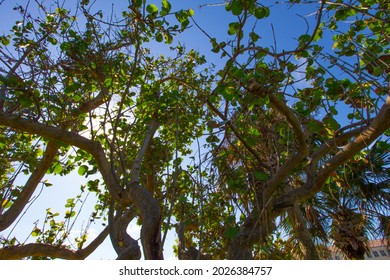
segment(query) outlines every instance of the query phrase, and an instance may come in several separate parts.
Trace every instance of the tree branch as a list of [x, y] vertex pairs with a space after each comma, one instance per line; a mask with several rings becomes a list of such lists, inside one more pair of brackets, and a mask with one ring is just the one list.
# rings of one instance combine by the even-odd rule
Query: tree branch
[[296, 234], [299, 241], [300, 241], [305, 260], [318, 260], [320, 259], [315, 246], [314, 242], [308, 229], [306, 225], [307, 222], [298, 205], [295, 205], [288, 210], [288, 216], [291, 221]]
[[212, 104], [208, 99], [207, 101], [207, 105], [218, 117], [222, 119], [227, 126], [231, 129], [234, 134], [241, 142], [244, 146], [249, 152], [253, 156], [254, 156], [260, 166], [269, 171], [270, 167], [266, 165], [256, 152], [245, 140], [241, 134], [230, 120], [229, 120]]
[[270, 101], [274, 108], [276, 108], [286, 119], [292, 128], [297, 139], [297, 140], [299, 147], [299, 151], [302, 153], [306, 153], [307, 149], [306, 137], [305, 136], [299, 121], [296, 116], [293, 110], [287, 106], [287, 104], [282, 100], [278, 98], [273, 94], [269, 92], [268, 96]]
[[366, 15], [375, 19], [382, 22], [386, 23], [390, 23], [390, 21], [385, 18], [377, 17], [377, 16], [366, 11], [369, 9], [364, 10], [364, 8], [361, 9], [357, 7], [350, 5], [346, 3], [338, 2], [334, 2], [326, 1], [325, 3], [329, 5], [339, 6], [351, 9], [359, 13]]
[[90, 255], [104, 240], [107, 236], [109, 232], [109, 228], [107, 226], [86, 248], [74, 251], [62, 246], [57, 246], [49, 244], [35, 243], [6, 247], [0, 249], [0, 260], [13, 260], [22, 259], [28, 257], [44, 257], [57, 258], [71, 260], [80, 260], [84, 259]]
[[114, 218], [115, 204], [116, 202], [112, 201], [110, 206], [108, 219], [109, 223], [110, 231], [110, 236], [111, 242], [115, 250], [118, 255], [117, 260], [139, 260], [141, 257], [141, 251], [137, 241], [132, 238], [127, 232], [127, 228], [129, 224], [137, 214], [132, 208], [122, 211], [119, 206], [116, 210], [118, 212]]
[[350, 139], [360, 134], [365, 128], [358, 128], [342, 134], [334, 138], [330, 139], [323, 144], [311, 155], [309, 163], [310, 168], [315, 169], [317, 169], [317, 165], [320, 160], [324, 156], [332, 150], [336, 149], [341, 145]]
[[145, 136], [141, 147], [137, 155], [132, 168], [130, 175], [130, 184], [137, 183], [139, 183], [139, 180], [141, 168], [141, 164], [147, 150], [153, 137], [159, 126], [159, 124], [155, 118], [154, 117], [151, 123], [150, 122], [149, 128]]
[[17, 116], [11, 115], [4, 112], [0, 112], [0, 125], [8, 126], [10, 128], [41, 136], [55, 141], [64, 143], [81, 149], [92, 155], [97, 162], [101, 174], [111, 194], [115, 199], [124, 203], [128, 203], [128, 200], [122, 195], [121, 188], [117, 182], [115, 177], [111, 171], [110, 164], [107, 159], [103, 149], [100, 143], [91, 140], [72, 132], [70, 132], [65, 129], [59, 127], [55, 127], [47, 125]]
[[289, 175], [292, 170], [301, 164], [303, 160], [307, 157], [308, 153], [307, 144], [306, 138], [300, 123], [292, 109], [288, 107], [286, 103], [271, 93], [268, 93], [269, 98], [272, 106], [282, 114], [286, 119], [289, 124], [293, 130], [298, 144], [298, 151], [283, 164], [272, 177], [267, 183], [266, 191], [265, 196], [265, 200], [268, 201], [271, 197], [280, 183]]
[[373, 122], [350, 142], [340, 151], [323, 165], [323, 167], [315, 174], [309, 174], [306, 183], [300, 188], [292, 190], [276, 199], [272, 204], [274, 209], [284, 208], [313, 197], [316, 193], [320, 191], [326, 180], [338, 167], [353, 157], [357, 153], [368, 146], [379, 137], [388, 129], [390, 128], [390, 93], [386, 99], [385, 103], [380, 110]]
[[59, 146], [53, 141], [49, 141], [44, 155], [39, 164], [33, 172], [27, 181], [23, 189], [19, 195], [17, 199], [6, 212], [2, 215], [0, 215], [0, 231], [2, 231], [9, 227], [15, 220], [19, 215], [28, 202], [34, 192], [44, 176], [51, 165], [57, 153]]

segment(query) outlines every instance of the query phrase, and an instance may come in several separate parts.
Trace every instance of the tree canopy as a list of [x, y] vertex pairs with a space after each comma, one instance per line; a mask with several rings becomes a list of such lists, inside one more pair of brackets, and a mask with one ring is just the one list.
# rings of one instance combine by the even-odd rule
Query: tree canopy
[[[367, 249], [367, 239], [390, 238], [389, 148], [390, 108], [389, 72], [390, 4], [386, 1], [297, 1], [277, 2], [238, 0], [201, 4], [200, 12], [211, 9], [223, 18], [223, 26], [203, 25], [195, 10], [175, 1], [128, 1], [124, 10], [97, 8], [99, 3], [84, 0], [70, 3], [30, 1], [24, 6], [13, 6], [19, 18], [0, 35], [0, 233], [0, 254], [0, 259], [43, 258], [85, 259], [109, 237], [118, 259], [164, 259], [163, 247], [169, 232], [178, 237], [171, 251], [180, 259], [326, 259], [327, 246], [333, 244], [350, 259], [362, 259]], [[63, 178], [64, 182], [76, 173], [85, 183], [66, 185], [80, 194], [72, 198], [64, 197], [64, 214], [48, 208], [25, 236], [15, 236], [13, 230], [38, 196], [43, 196], [52, 185], [49, 175]], [[86, 226], [78, 238], [71, 237], [75, 222], [87, 216]], [[187, 33], [198, 31], [201, 47], [188, 48]], [[277, 22], [279, 14], [287, 15], [292, 27], [300, 26], [289, 33], [289, 21], [279, 22], [285, 33], [278, 35]], [[131, 222], [140, 225], [140, 241], [131, 236], [128, 229]], [[82, 208], [87, 195], [96, 198], [92, 209]], [[102, 225], [101, 232], [91, 238], [88, 231], [96, 224]]]

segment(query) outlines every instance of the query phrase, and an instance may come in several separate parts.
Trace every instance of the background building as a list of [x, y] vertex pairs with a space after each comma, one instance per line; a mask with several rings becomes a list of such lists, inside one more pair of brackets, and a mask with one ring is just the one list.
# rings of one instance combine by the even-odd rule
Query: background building
[[[390, 247], [388, 243], [387, 245], [387, 242], [383, 240], [371, 240], [373, 241], [369, 241], [369, 244], [370, 252], [365, 254], [365, 259], [368, 260], [390, 260]], [[338, 249], [333, 246], [331, 248], [330, 246], [331, 253], [331, 257], [328, 259], [337, 260], [341, 260], [345, 259], [345, 257], [343, 253]]]

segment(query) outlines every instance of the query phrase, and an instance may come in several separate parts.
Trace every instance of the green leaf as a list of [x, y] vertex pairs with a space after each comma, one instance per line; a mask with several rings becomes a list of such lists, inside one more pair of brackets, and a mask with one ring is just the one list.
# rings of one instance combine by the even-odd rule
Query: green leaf
[[218, 53], [220, 50], [221, 49], [220, 44], [218, 44], [215, 38], [212, 38], [210, 41], [212, 45], [212, 49], [211, 51], [215, 53]]
[[[165, 15], [169, 13], [171, 9], [171, 5], [169, 1], [165, 0], [162, 0], [162, 10], [161, 14], [164, 15]], [[164, 11], [164, 14], [163, 13]]]
[[104, 82], [103, 85], [104, 87], [109, 88], [112, 86], [112, 81], [113, 83], [112, 78], [113, 77], [107, 77]]
[[188, 18], [192, 15], [191, 14], [190, 10], [181, 10], [176, 13], [175, 14], [176, 19], [181, 23], [181, 27], [183, 31], [187, 26], [188, 26], [190, 22]]
[[171, 44], [173, 41], [173, 37], [169, 32], [165, 32], [167, 33], [164, 33], [164, 37], [166, 44]]
[[335, 16], [336, 20], [345, 20], [349, 17], [356, 15], [357, 12], [355, 10], [348, 8], [340, 8], [337, 12], [336, 10]]
[[233, 15], [238, 16], [239, 14], [240, 16], [243, 11], [243, 4], [241, 0], [233, 0], [226, 6], [226, 10], [229, 11], [231, 11]]
[[99, 192], [99, 187], [98, 189], [99, 183], [99, 179], [95, 179], [97, 180], [91, 180], [87, 182], [88, 190], [92, 192]]
[[149, 4], [146, 8], [146, 11], [151, 14], [155, 14], [158, 13], [158, 8], [157, 6], [153, 4]]
[[318, 28], [315, 35], [313, 39], [314, 42], [315, 40], [315, 42], [320, 40], [321, 39], [323, 34], [323, 30], [320, 28]]
[[298, 39], [298, 40], [301, 46], [302, 45], [303, 45], [310, 41], [311, 37], [309, 34], [304, 34], [306, 35], [301, 35]]
[[253, 172], [254, 175], [256, 179], [260, 180], [261, 181], [266, 181], [268, 179], [268, 175], [266, 173], [259, 171], [258, 172], [257, 170]]
[[88, 166], [84, 165], [81, 165], [78, 169], [78, 174], [81, 176], [85, 175], [88, 170], [89, 170]]
[[71, 84], [66, 87], [65, 86], [64, 92], [65, 94], [69, 96], [69, 95], [74, 93], [75, 91], [81, 87], [81, 85], [76, 83], [77, 84]]
[[53, 186], [53, 184], [46, 181], [45, 181], [42, 183], [46, 186], [44, 187], [49, 187]]
[[33, 231], [31, 233], [32, 236], [35, 237], [36, 237], [42, 234], [42, 232], [39, 228], [35, 227]]
[[26, 29], [31, 30], [32, 30], [34, 26], [33, 23], [29, 22], [28, 22], [25, 27]]
[[83, 97], [79, 94], [75, 94], [72, 96], [72, 100], [75, 102], [79, 102], [82, 98]]
[[141, 8], [144, 1], [145, 0], [135, 0], [131, 1], [132, 5], [136, 7], [134, 8]]
[[238, 32], [240, 28], [240, 24], [237, 22], [232, 22], [234, 23], [229, 23], [229, 27], [228, 32], [229, 35], [233, 35], [237, 33]]
[[76, 205], [74, 201], [75, 199], [73, 198], [69, 198], [71, 199], [67, 199], [67, 203], [65, 204], [65, 208], [74, 208]]
[[9, 45], [10, 43], [10, 39], [9, 38], [5, 36], [1, 36], [1, 43], [5, 46]]
[[65, 214], [65, 218], [71, 218], [75, 216], [76, 214], [76, 212], [75, 211], [71, 211], [67, 210]]
[[314, 120], [310, 120], [307, 125], [308, 129], [309, 127], [310, 132], [315, 133], [320, 133], [323, 128], [323, 124], [321, 122]]
[[253, 32], [249, 32], [251, 33], [249, 35], [253, 43], [257, 42], [260, 37], [257, 33]]
[[164, 38], [161, 32], [157, 32], [156, 36], [155, 37], [157, 42], [162, 42]]
[[68, 51], [70, 50], [72, 45], [70, 44], [72, 43], [67, 42], [63, 42], [62, 44], [61, 42], [60, 49], [64, 51]]
[[2, 203], [1, 208], [6, 209], [12, 206], [13, 202], [9, 200], [4, 200]]
[[48, 40], [52, 45], [56, 45], [58, 43], [57, 39], [52, 37], [48, 37]]
[[323, 120], [324, 125], [330, 130], [333, 131], [335, 131], [341, 127], [339, 123], [332, 117], [330, 116], [326, 116]]
[[56, 163], [54, 167], [53, 172], [55, 174], [60, 174], [63, 170], [63, 168], [61, 164], [60, 163]]
[[268, 17], [270, 14], [270, 12], [269, 8], [262, 6], [264, 7], [258, 7], [254, 9], [253, 14], [257, 19], [262, 19]]
[[218, 137], [214, 135], [211, 135], [206, 138], [206, 142], [211, 143], [215, 142], [219, 142], [219, 138]]

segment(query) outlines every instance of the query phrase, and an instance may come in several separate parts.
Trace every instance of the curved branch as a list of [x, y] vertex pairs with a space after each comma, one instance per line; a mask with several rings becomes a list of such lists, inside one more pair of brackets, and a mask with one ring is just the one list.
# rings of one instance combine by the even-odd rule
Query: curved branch
[[97, 162], [101, 174], [112, 196], [119, 201], [128, 202], [128, 200], [122, 195], [121, 188], [116, 181], [116, 178], [112, 172], [110, 166], [103, 149], [100, 143], [94, 141], [86, 138], [76, 133], [70, 132], [65, 129], [59, 127], [55, 127], [47, 125], [17, 116], [11, 115], [0, 111], [0, 125], [8, 126], [10, 128], [41, 136], [55, 141], [64, 143], [81, 149], [92, 155]]
[[139, 180], [142, 161], [153, 137], [159, 126], [159, 122], [154, 117], [145, 136], [141, 147], [134, 162], [130, 175], [130, 181], [126, 183], [126, 193], [130, 201], [140, 210], [140, 214], [142, 218], [141, 238], [145, 259], [163, 259], [160, 225], [161, 221], [161, 212], [159, 203], [147, 189], [139, 184]]
[[355, 137], [361, 133], [365, 128], [358, 128], [345, 133], [344, 133], [340, 135], [335, 138], [330, 139], [323, 144], [311, 155], [309, 164], [313, 169], [317, 168], [317, 165], [321, 158], [331, 151], [332, 150], [336, 149], [341, 145], [352, 138]]
[[107, 236], [109, 232], [109, 228], [107, 226], [86, 248], [74, 251], [62, 246], [55, 246], [50, 244], [34, 243], [22, 245], [7, 247], [0, 249], [0, 259], [5, 260], [13, 260], [22, 259], [28, 257], [44, 257], [57, 258], [71, 260], [80, 260], [84, 259], [90, 255], [104, 240]]
[[318, 260], [320, 259], [313, 240], [309, 231], [306, 225], [307, 222], [298, 205], [294, 205], [292, 208], [287, 211], [289, 219], [291, 219], [292, 223], [294, 229], [298, 239], [302, 246], [302, 250], [304, 255], [304, 259], [309, 260]]
[[276, 199], [273, 203], [273, 209], [279, 209], [294, 205], [294, 204], [312, 197], [319, 192], [329, 176], [341, 165], [353, 157], [357, 153], [368, 146], [379, 137], [388, 129], [390, 128], [390, 94], [386, 97], [386, 101], [371, 124], [358, 135], [340, 151], [324, 164], [320, 170], [314, 174], [308, 174], [307, 182], [300, 188], [292, 190]]
[[110, 206], [108, 219], [109, 223], [110, 231], [110, 238], [113, 246], [115, 250], [118, 255], [117, 260], [139, 260], [141, 257], [141, 251], [137, 241], [132, 238], [127, 232], [127, 228], [129, 224], [136, 215], [134, 210], [130, 209], [122, 212], [123, 210], [117, 209], [118, 214], [114, 218], [114, 209], [115, 211], [114, 201], [112, 201]]
[[[117, 181], [115, 175], [100, 143], [91, 140], [62, 128], [46, 125], [17, 116], [11, 115], [0, 111], [0, 125], [8, 126], [14, 129], [38, 135], [56, 141], [65, 143], [79, 148], [91, 154], [97, 162], [101, 174], [113, 198], [119, 203], [123, 205], [128, 205], [132, 203], [140, 210], [143, 221], [143, 225], [141, 231], [141, 238], [144, 248], [145, 258], [150, 259], [162, 259], [162, 250], [160, 234], [160, 208], [157, 200], [155, 200], [148, 190], [139, 185], [137, 177], [139, 177], [139, 170], [135, 170], [133, 175], [136, 180], [131, 180], [130, 184], [127, 184], [127, 191], [123, 192], [122, 188]], [[149, 144], [151, 138], [158, 127], [158, 123], [156, 121], [151, 124], [149, 132], [144, 141], [144, 146]], [[142, 159], [144, 152], [142, 148], [138, 156]], [[137, 168], [137, 164], [133, 167]]]
[[130, 184], [139, 182], [140, 173], [141, 169], [141, 164], [147, 150], [153, 137], [159, 126], [159, 124], [155, 118], [154, 118], [150, 124], [147, 133], [144, 138], [144, 140], [135, 160], [130, 174]]
[[160, 208], [159, 203], [146, 188], [142, 187], [139, 183], [134, 182], [127, 187], [128, 195], [132, 202], [140, 211], [142, 219], [141, 236], [141, 240], [143, 248], [144, 254], [145, 259], [150, 260], [154, 259], [155, 260], [163, 259], [162, 250], [161, 233], [160, 229], [161, 217], [161, 212]]
[[298, 145], [299, 145], [299, 149], [301, 153], [307, 153], [304, 151], [307, 151], [306, 138], [304, 134], [303, 130], [300, 124], [300, 122], [297, 118], [293, 110], [287, 106], [287, 104], [282, 100], [278, 98], [273, 94], [269, 92], [268, 96], [271, 103], [286, 119], [292, 128], [297, 139]]
[[39, 184], [44, 176], [51, 165], [57, 153], [59, 146], [55, 143], [53, 141], [49, 141], [44, 155], [39, 164], [33, 172], [27, 181], [23, 189], [19, 195], [17, 199], [6, 212], [2, 215], [0, 215], [0, 232], [7, 228], [12, 224], [22, 211], [26, 205]]
[[283, 115], [293, 130], [298, 144], [298, 151], [291, 157], [281, 166], [279, 168], [275, 174], [267, 184], [265, 196], [265, 200], [268, 201], [275, 191], [277, 187], [290, 173], [294, 169], [300, 165], [307, 156], [308, 152], [305, 135], [300, 123], [292, 109], [288, 107], [286, 103], [282, 100], [281, 100], [272, 93], [268, 93], [269, 98], [271, 105]]

